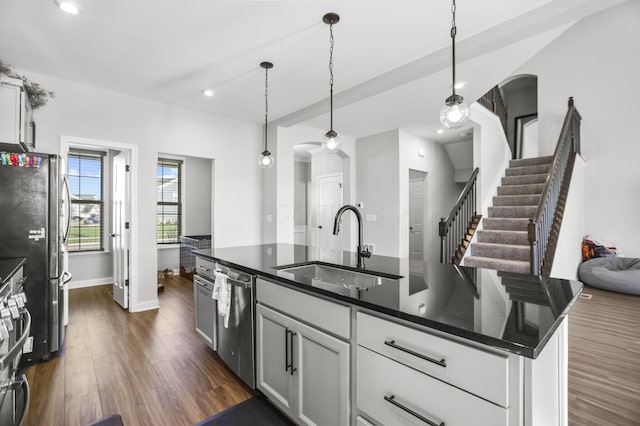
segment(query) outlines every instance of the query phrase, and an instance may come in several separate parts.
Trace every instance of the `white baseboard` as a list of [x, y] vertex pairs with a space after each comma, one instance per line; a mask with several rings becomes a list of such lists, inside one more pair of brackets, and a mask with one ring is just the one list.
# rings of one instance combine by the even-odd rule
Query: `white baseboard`
[[131, 312], [140, 312], [149, 310], [158, 309], [160, 308], [159, 301], [160, 300], [157, 299], [136, 303], [135, 309], [132, 305], [131, 310]]
[[90, 287], [108, 284], [113, 284], [113, 277], [104, 277], [102, 278], [98, 278], [86, 280], [76, 280], [72, 279], [69, 283], [69, 289], [74, 289], [81, 288]]

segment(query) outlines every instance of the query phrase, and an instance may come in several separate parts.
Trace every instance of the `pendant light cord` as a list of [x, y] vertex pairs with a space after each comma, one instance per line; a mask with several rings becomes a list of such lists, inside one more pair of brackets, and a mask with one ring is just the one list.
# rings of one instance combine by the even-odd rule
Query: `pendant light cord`
[[333, 86], [334, 82], [333, 67], [333, 59], [334, 43], [333, 28], [333, 24], [330, 24], [330, 56], [329, 60], [330, 82], [330, 130], [333, 131]]
[[268, 112], [268, 68], [265, 67], [265, 117], [264, 138], [264, 151], [267, 152], [267, 134]]
[[456, 72], [455, 48], [455, 40], [457, 29], [455, 20], [456, 4], [455, 0], [452, 1], [452, 6], [451, 10], [452, 14], [451, 35], [452, 43], [452, 92], [454, 98], [455, 96]]

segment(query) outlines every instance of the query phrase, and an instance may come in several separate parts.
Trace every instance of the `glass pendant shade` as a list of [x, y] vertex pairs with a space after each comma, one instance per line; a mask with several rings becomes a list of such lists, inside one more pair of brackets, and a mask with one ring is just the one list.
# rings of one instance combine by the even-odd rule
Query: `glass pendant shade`
[[462, 97], [458, 95], [453, 95], [447, 99], [445, 104], [440, 113], [440, 122], [446, 127], [450, 129], [458, 128], [466, 124], [469, 119], [470, 113], [470, 109], [464, 102]]
[[324, 150], [335, 151], [341, 149], [342, 144], [341, 140], [336, 132], [331, 130], [325, 134], [322, 146]]
[[265, 169], [270, 168], [274, 165], [275, 160], [274, 158], [269, 151], [264, 151], [259, 155], [258, 160], [258, 164], [260, 167]]

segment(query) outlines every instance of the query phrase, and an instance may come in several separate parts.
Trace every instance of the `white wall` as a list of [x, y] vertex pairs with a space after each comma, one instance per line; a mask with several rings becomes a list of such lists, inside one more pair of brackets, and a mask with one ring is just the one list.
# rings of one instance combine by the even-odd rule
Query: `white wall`
[[155, 248], [155, 219], [156, 200], [156, 162], [159, 152], [213, 158], [215, 162], [212, 226], [215, 246], [228, 246], [259, 243], [260, 239], [260, 174], [256, 164], [256, 158], [261, 149], [261, 126], [218, 117], [39, 75], [33, 75], [21, 70], [20, 72], [55, 93], [56, 97], [34, 114], [37, 125], [37, 151], [59, 154], [60, 135], [65, 135], [131, 144], [138, 146], [138, 163], [132, 170], [132, 177], [137, 184], [137, 206], [138, 220], [133, 221], [132, 226], [137, 226], [137, 282], [132, 283], [131, 310], [141, 310], [157, 307], [157, 252]]
[[586, 164], [578, 155], [575, 162], [568, 196], [565, 209], [563, 213], [563, 219], [556, 249], [556, 253], [550, 276], [558, 278], [577, 279], [577, 275], [578, 267], [582, 261], [581, 243], [586, 229], [586, 220], [585, 213], [589, 207], [586, 201], [587, 190], [586, 183]]
[[[407, 258], [409, 254], [409, 168], [427, 173], [425, 182], [426, 188], [425, 208], [426, 218], [423, 228], [425, 243], [424, 259], [438, 262], [440, 257], [439, 220], [447, 216], [461, 192], [462, 186], [455, 184], [455, 170], [445, 149], [442, 145], [400, 129], [399, 134], [399, 215], [398, 229], [399, 241], [399, 257]], [[424, 151], [424, 157], [420, 153]]]
[[308, 183], [311, 182], [310, 173], [310, 163], [297, 161], [294, 164], [294, 226], [306, 226], [307, 222], [307, 193]]
[[[294, 211], [295, 207], [294, 194], [294, 145], [312, 142], [321, 142], [323, 137], [323, 131], [303, 125], [296, 125], [291, 127], [271, 126], [269, 132], [269, 151], [275, 154], [276, 161], [274, 167], [263, 171], [262, 229], [263, 243], [293, 243], [294, 235]], [[352, 159], [355, 158], [355, 140], [341, 134], [342, 144], [342, 150], [346, 156]], [[345, 187], [344, 198], [345, 203], [352, 202], [353, 194], [348, 194]], [[352, 167], [349, 171], [351, 182], [355, 182], [355, 173]]]
[[[357, 139], [356, 172], [356, 194], [357, 202], [363, 202], [365, 207], [360, 210], [364, 220], [363, 229], [363, 243], [370, 243], [375, 244], [375, 254], [398, 257], [400, 250], [400, 244], [398, 227], [400, 223], [400, 196], [399, 192], [400, 186], [399, 134], [398, 129], [380, 134]], [[371, 217], [375, 214], [375, 221], [367, 220], [367, 216]]]
[[[458, 197], [461, 189], [454, 181], [454, 168], [443, 146], [435, 142], [415, 135], [402, 129], [398, 129], [357, 140], [357, 186], [356, 197], [358, 202], [364, 202], [364, 208], [360, 211], [365, 219], [364, 228], [364, 242], [375, 244], [376, 254], [405, 258], [409, 256], [409, 169], [427, 173], [425, 184], [426, 188], [424, 233], [425, 239], [425, 259], [439, 261], [439, 248], [438, 225], [440, 218], [447, 215]], [[375, 216], [375, 221], [366, 220], [367, 214]]]
[[486, 218], [488, 211], [488, 207], [492, 205], [492, 198], [496, 193], [509, 162], [512, 157], [502, 126], [498, 117], [476, 102], [471, 105], [471, 120], [478, 125], [474, 127], [473, 150], [473, 167], [481, 169], [476, 184], [478, 188], [478, 200], [481, 204], [481, 214]]
[[640, 114], [640, 85], [637, 80], [640, 73], [640, 30], [640, 1], [629, 1], [578, 22], [520, 68], [517, 72], [538, 75], [540, 155], [548, 155], [553, 152], [567, 107], [567, 99], [573, 95], [575, 104], [583, 118], [581, 129], [583, 154], [586, 162], [586, 232], [595, 238], [615, 242], [627, 257], [640, 257], [640, 248], [636, 226], [640, 203], [640, 169], [637, 164], [640, 154], [636, 125]]

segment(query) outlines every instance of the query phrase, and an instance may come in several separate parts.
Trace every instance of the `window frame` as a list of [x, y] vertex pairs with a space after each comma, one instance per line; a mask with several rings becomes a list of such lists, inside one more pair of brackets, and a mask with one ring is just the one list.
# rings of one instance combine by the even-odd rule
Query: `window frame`
[[[108, 161], [108, 153], [100, 150], [82, 149], [70, 147], [67, 156], [67, 171], [66, 169], [67, 178], [75, 177], [79, 179], [91, 177], [92, 176], [74, 175], [69, 174], [69, 166], [71, 158], [91, 158], [100, 160], [100, 200], [84, 200], [80, 199], [76, 200], [69, 199], [71, 210], [74, 212], [73, 205], [93, 205], [98, 204], [100, 212], [99, 229], [99, 248], [82, 248], [82, 242], [72, 245], [67, 242], [67, 249], [70, 254], [82, 254], [103, 253], [107, 252], [105, 246], [106, 216], [107, 212], [105, 206], [106, 202], [105, 197], [105, 184], [106, 180], [105, 171], [105, 166]], [[72, 229], [74, 224], [70, 224]], [[75, 246], [79, 246], [76, 250]]]
[[[157, 196], [158, 196], [157, 187], [156, 188], [156, 244], [163, 246], [180, 244], [180, 237], [182, 233], [184, 217], [183, 213], [184, 201], [183, 199], [184, 195], [183, 187], [184, 181], [184, 161], [180, 159], [164, 157], [158, 157], [156, 164], [156, 179], [158, 179], [157, 172], [157, 168], [162, 165], [175, 166], [177, 167], [177, 184], [178, 200], [177, 202], [169, 201], [158, 201]], [[159, 237], [160, 235], [158, 230], [160, 225], [158, 220], [159, 216], [158, 209], [161, 206], [176, 206], [177, 224], [176, 235], [174, 241], [160, 241]]]

